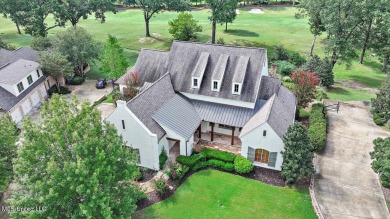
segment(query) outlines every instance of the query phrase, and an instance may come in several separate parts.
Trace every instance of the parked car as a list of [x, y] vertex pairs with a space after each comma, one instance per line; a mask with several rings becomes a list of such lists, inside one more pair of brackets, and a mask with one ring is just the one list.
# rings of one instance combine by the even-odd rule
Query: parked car
[[103, 78], [99, 78], [96, 83], [95, 87], [98, 89], [102, 89], [105, 88], [105, 87], [107, 83], [106, 79]]

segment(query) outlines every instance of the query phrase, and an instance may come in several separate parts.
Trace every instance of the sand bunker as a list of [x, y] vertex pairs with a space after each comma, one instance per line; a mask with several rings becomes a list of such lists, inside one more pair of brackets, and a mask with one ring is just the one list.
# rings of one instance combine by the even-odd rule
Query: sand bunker
[[237, 15], [240, 14], [240, 10], [238, 9], [236, 9], [236, 13]]
[[264, 14], [264, 12], [260, 9], [252, 9], [248, 12], [250, 13], [255, 14]]

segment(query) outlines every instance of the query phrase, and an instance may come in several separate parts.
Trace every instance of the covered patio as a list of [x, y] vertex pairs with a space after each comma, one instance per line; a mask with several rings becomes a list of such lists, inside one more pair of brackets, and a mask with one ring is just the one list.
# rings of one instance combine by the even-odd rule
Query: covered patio
[[209, 132], [205, 133], [201, 133], [201, 137], [197, 131], [194, 136], [194, 149], [197, 151], [202, 151], [204, 147], [230, 152], [236, 154], [240, 154], [241, 152], [241, 142], [239, 138], [234, 136], [233, 139], [233, 144], [231, 144], [232, 142], [232, 136], [222, 134], [218, 133], [213, 133], [213, 135]]

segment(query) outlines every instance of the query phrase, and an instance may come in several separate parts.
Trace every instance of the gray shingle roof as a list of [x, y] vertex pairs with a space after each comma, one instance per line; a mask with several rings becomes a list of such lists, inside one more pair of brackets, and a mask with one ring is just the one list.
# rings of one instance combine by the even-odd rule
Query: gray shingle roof
[[8, 111], [13, 107], [21, 100], [27, 95], [34, 89], [44, 81], [45, 81], [45, 77], [41, 77], [30, 86], [18, 96], [17, 97], [0, 86], [0, 108], [6, 111]]
[[210, 54], [207, 52], [201, 52], [201, 53], [192, 72], [192, 77], [198, 77], [202, 79], [204, 75], [206, 67], [207, 66]]
[[243, 128], [240, 134], [240, 138], [245, 135], [262, 124], [266, 122], [270, 125], [277, 134], [282, 138], [287, 131], [289, 126], [294, 123], [295, 115], [296, 99], [294, 94], [286, 88], [281, 85], [278, 93], [273, 94], [267, 101], [259, 111], [253, 116]]
[[[237, 47], [206, 44], [174, 41], [171, 48], [169, 58], [168, 70], [171, 75], [172, 80], [175, 91], [209, 96], [255, 103], [257, 99], [259, 89], [261, 73], [264, 63], [266, 60], [266, 49]], [[236, 95], [232, 94], [233, 78], [234, 72], [237, 66], [238, 62], [240, 56], [248, 56], [249, 58], [246, 74], [242, 89], [241, 95]], [[196, 61], [202, 52], [208, 52], [210, 55], [200, 89], [193, 89], [191, 86], [191, 75], [196, 65]], [[215, 92], [211, 90], [212, 77], [214, 69], [216, 68], [220, 56], [228, 53], [229, 59], [221, 86], [220, 92]]]
[[249, 59], [249, 57], [247, 56], [240, 56], [238, 60], [238, 62], [235, 68], [233, 78], [233, 82], [238, 83], [243, 83], [247, 70]]
[[261, 83], [259, 91], [259, 95], [258, 98], [268, 100], [273, 94], [277, 93], [279, 89], [281, 86], [281, 82], [279, 78], [267, 76], [262, 76], [261, 79]]
[[162, 76], [167, 73], [167, 64], [169, 53], [170, 52], [154, 50], [146, 49], [142, 49], [139, 54], [136, 64], [125, 74], [116, 81], [117, 84], [125, 84], [125, 80], [128, 75], [133, 72], [137, 72], [139, 76], [140, 83], [141, 87], [145, 82], [149, 82], [153, 83], [159, 79]]
[[196, 110], [200, 116], [203, 120], [220, 124], [232, 126], [237, 127], [243, 127], [248, 121], [261, 107], [265, 102], [264, 100], [259, 100], [257, 101], [254, 109], [252, 109], [241, 107], [228, 105], [209, 102], [197, 100], [191, 100]]
[[165, 103], [165, 105], [157, 111], [153, 118], [156, 121], [162, 126], [165, 126], [172, 130], [179, 135], [184, 138], [188, 141], [193, 135], [195, 131], [199, 126], [202, 120], [194, 108], [191, 102], [185, 97], [177, 93], [172, 99]]
[[152, 133], [156, 134], [159, 140], [164, 136], [165, 132], [164, 130], [152, 117], [165, 103], [175, 96], [175, 92], [174, 92], [169, 74], [165, 74], [152, 85], [148, 88], [139, 94], [127, 103], [127, 106], [137, 117]]
[[27, 76], [32, 72], [39, 68], [39, 64], [36, 62], [30, 61], [28, 60], [20, 59], [7, 65], [5, 65], [1, 68], [0, 69], [0, 83], [11, 84], [15, 84], [17, 83]]
[[38, 51], [36, 51], [30, 48], [26, 47], [21, 47], [21, 48], [11, 51], [4, 49], [0, 49], [0, 67], [8, 63], [11, 63], [16, 61], [20, 59], [23, 59], [36, 62], [38, 61]]
[[221, 80], [223, 79], [227, 64], [229, 57], [229, 55], [225, 54], [221, 54], [223, 55], [220, 55], [214, 70], [212, 74], [212, 80]]

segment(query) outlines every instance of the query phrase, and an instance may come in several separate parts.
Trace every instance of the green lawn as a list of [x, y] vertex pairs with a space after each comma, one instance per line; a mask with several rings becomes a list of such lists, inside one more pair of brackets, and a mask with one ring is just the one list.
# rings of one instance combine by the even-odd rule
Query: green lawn
[[[241, 12], [233, 24], [229, 24], [227, 33], [224, 30], [224, 26], [217, 26], [217, 38], [222, 37], [226, 43], [244, 46], [264, 47], [269, 49], [269, 53], [273, 52], [269, 48], [282, 43], [288, 50], [297, 51], [306, 56], [309, 50], [312, 38], [306, 19], [296, 20], [294, 16], [298, 9], [291, 7], [263, 7], [264, 14], [251, 14], [247, 12], [252, 8], [240, 8]], [[147, 48], [165, 50], [169, 49], [173, 38], [168, 32], [168, 21], [176, 17], [178, 13], [172, 12], [166, 12], [159, 14], [152, 18], [150, 23], [151, 33], [156, 37], [144, 39], [145, 27], [142, 12], [137, 9], [120, 11], [117, 14], [107, 13], [107, 17], [106, 22], [102, 24], [91, 16], [88, 20], [82, 20], [78, 25], [87, 28], [96, 38], [100, 42], [104, 42], [109, 34], [116, 36], [125, 48], [125, 53], [131, 65], [135, 63], [136, 59], [141, 48]], [[380, 72], [380, 63], [374, 58], [367, 56], [367, 62], [363, 65], [358, 64], [356, 59], [352, 64], [351, 69], [346, 70], [344, 65], [337, 65], [334, 70], [336, 80], [353, 80], [366, 86], [371, 87], [378, 87], [381, 82], [385, 78], [385, 74]], [[0, 17], [0, 39], [18, 46], [28, 46], [31, 42], [31, 36], [27, 35], [18, 35], [13, 21]], [[199, 41], [204, 42], [210, 41], [211, 35], [211, 27], [208, 17], [211, 15], [208, 9], [195, 9], [191, 12], [203, 27], [203, 31], [199, 35]], [[94, 65], [92, 65], [91, 70], [87, 77], [94, 79], [101, 77], [109, 77], [104, 72], [100, 72], [99, 67], [100, 63], [98, 62]], [[314, 53], [324, 55], [322, 48], [321, 39], [325, 38], [325, 33], [317, 41]], [[49, 31], [49, 36], [63, 29], [64, 28], [55, 28]], [[353, 95], [357, 98], [360, 94], [351, 90]], [[47, 20], [49, 24], [53, 22], [52, 18]]]
[[188, 178], [178, 189], [173, 196], [161, 202], [155, 204], [141, 211], [136, 213], [135, 218], [237, 218], [290, 218], [317, 218], [312, 206], [310, 196], [308, 190], [301, 190], [271, 186], [258, 181], [252, 180], [231, 174], [213, 170], [206, 170], [197, 173]]

